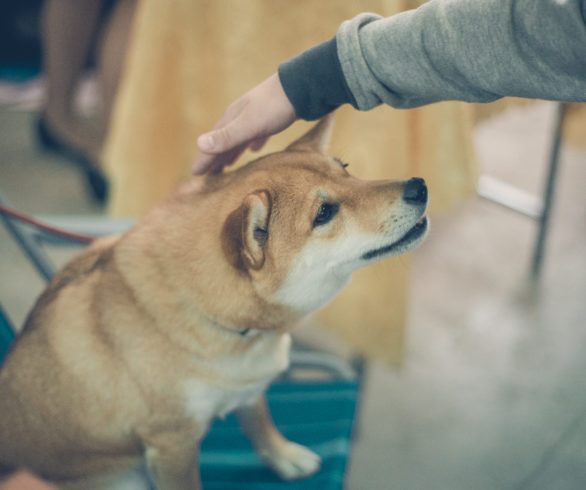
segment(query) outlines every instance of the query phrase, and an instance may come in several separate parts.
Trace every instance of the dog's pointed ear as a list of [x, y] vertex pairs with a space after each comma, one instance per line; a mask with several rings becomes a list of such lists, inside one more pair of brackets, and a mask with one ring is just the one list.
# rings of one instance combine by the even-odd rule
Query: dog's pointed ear
[[256, 270], [260, 269], [264, 265], [265, 257], [265, 248], [268, 238], [268, 227], [272, 204], [270, 194], [265, 190], [260, 190], [248, 195], [244, 200], [242, 207], [242, 225], [241, 232], [242, 248], [241, 252], [244, 262], [248, 267]]
[[333, 128], [333, 116], [330, 114], [321, 119], [316, 125], [305, 134], [288, 146], [286, 150], [301, 151], [314, 151], [325, 154], [328, 150]]

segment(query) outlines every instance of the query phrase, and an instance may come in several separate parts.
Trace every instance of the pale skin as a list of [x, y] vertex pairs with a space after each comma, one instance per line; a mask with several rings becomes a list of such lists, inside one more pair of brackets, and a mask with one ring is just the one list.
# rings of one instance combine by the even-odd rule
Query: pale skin
[[0, 490], [57, 490], [55, 487], [43, 482], [30, 474], [23, 471], [13, 475], [7, 480], [0, 482]]
[[197, 141], [200, 153], [193, 166], [192, 170], [194, 174], [211, 174], [221, 172], [224, 166], [232, 164], [245, 149], [259, 150], [270, 136], [285, 129], [298, 119], [294, 109], [283, 89], [277, 73], [275, 73], [231, 104], [227, 109], [212, 131], [199, 136]]

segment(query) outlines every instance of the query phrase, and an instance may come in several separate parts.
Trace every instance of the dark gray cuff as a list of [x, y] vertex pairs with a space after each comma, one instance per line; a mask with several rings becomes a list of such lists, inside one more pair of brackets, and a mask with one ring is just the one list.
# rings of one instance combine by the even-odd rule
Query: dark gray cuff
[[280, 81], [287, 96], [293, 106], [298, 117], [305, 120], [316, 120], [326, 115], [345, 103], [349, 103], [356, 106], [356, 102], [349, 89], [343, 74], [337, 53], [336, 37], [313, 47], [293, 58], [282, 63], [278, 70]]

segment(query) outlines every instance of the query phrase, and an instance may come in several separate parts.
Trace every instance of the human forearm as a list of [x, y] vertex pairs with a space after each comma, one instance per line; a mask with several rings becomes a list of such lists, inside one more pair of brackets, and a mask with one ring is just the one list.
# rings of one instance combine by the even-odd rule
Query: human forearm
[[[331, 48], [312, 53], [306, 52], [281, 65], [280, 76], [288, 96], [302, 118], [317, 118], [343, 103], [350, 103], [359, 109], [366, 110], [383, 103], [400, 108], [414, 107], [444, 100], [461, 100], [473, 102], [488, 102], [503, 96], [515, 96], [573, 101], [586, 100], [586, 31], [583, 14], [585, 0], [441, 0], [425, 3], [421, 8], [384, 19], [372, 14], [363, 14], [343, 24], [336, 36], [337, 67], [333, 60]], [[348, 94], [340, 99], [340, 86], [347, 88]]]

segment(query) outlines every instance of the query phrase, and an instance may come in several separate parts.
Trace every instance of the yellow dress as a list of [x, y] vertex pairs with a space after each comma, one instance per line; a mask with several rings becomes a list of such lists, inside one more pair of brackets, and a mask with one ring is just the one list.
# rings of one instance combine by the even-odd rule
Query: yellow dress
[[[213, 126], [229, 103], [276, 71], [280, 62], [334, 35], [341, 22], [367, 10], [386, 16], [417, 5], [413, 0], [371, 0], [358, 2], [347, 0], [246, 0], [141, 0], [137, 9], [126, 67], [113, 114], [103, 160], [113, 182], [109, 210], [115, 216], [140, 216], [169, 192], [188, 174], [197, 154], [196, 137]], [[433, 211], [446, 210], [475, 192], [476, 176], [471, 139], [471, 109], [463, 104], [445, 103], [402, 112], [385, 106], [363, 113], [348, 107], [338, 109], [330, 152], [349, 163], [351, 173], [365, 179], [424, 177], [428, 181]], [[401, 359], [407, 309], [409, 265], [409, 255], [386, 260], [357, 272], [350, 284], [333, 303], [317, 314], [317, 320], [336, 332], [359, 352], [397, 365]], [[309, 123], [299, 122], [269, 141], [262, 153], [281, 149], [307, 129]], [[248, 161], [257, 155], [245, 154], [240, 161]]]

